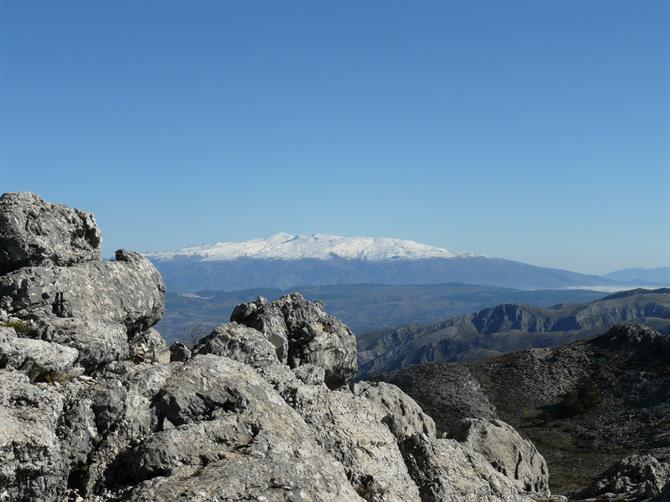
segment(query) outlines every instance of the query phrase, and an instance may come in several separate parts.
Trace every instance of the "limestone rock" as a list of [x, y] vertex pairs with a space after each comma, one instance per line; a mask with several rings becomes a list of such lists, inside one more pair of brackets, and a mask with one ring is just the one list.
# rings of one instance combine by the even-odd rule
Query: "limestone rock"
[[268, 305], [268, 301], [262, 297], [258, 297], [255, 301], [239, 305], [234, 309], [230, 317], [230, 321], [245, 325], [263, 333], [276, 349], [277, 358], [282, 362], [286, 362], [288, 355], [288, 344], [289, 332], [282, 312], [278, 305], [274, 303]]
[[159, 431], [129, 452], [125, 463], [131, 480], [142, 481], [132, 492], [129, 500], [175, 500], [181, 497], [188, 500], [244, 499], [293, 500], [360, 500], [347, 480], [342, 466], [317, 445], [304, 422], [265, 381], [248, 366], [224, 357], [212, 355], [196, 355], [171, 375], [154, 401], [160, 422]]
[[257, 368], [279, 363], [274, 346], [261, 332], [238, 323], [233, 322], [216, 327], [211, 334], [201, 339], [194, 348], [194, 354], [213, 354], [227, 357], [251, 366]]
[[583, 500], [634, 502], [648, 501], [655, 497], [661, 498], [661, 494], [666, 484], [670, 483], [670, 464], [658, 461], [655, 457], [648, 455], [639, 456], [634, 455], [625, 458], [610, 467], [595, 479], [592, 484], [582, 491], [577, 498]]
[[280, 298], [272, 303], [260, 298], [254, 302], [236, 307], [230, 319], [254, 328], [264, 333], [277, 349], [277, 354], [280, 361], [287, 361], [290, 367], [295, 368], [303, 364], [311, 364], [321, 367], [325, 370], [325, 384], [331, 388], [337, 388], [351, 381], [357, 372], [356, 340], [352, 332], [340, 321], [326, 314], [320, 303], [306, 301], [301, 295], [295, 293]]
[[177, 341], [169, 347], [170, 357], [170, 362], [184, 362], [191, 358], [191, 351], [186, 345], [181, 342]]
[[394, 385], [381, 382], [359, 382], [352, 387], [353, 393], [358, 396], [362, 396], [375, 403], [385, 410], [386, 414], [383, 420], [400, 443], [415, 434], [424, 434], [429, 438], [435, 438], [436, 430], [434, 421], [427, 415], [423, 411], [417, 403]]
[[128, 342], [129, 348], [129, 355], [135, 362], [159, 362], [164, 363], [170, 361], [170, 355], [167, 344], [158, 331], [152, 328], [136, 335]]
[[83, 373], [83, 368], [76, 366], [79, 355], [77, 350], [60, 344], [26, 338], [18, 338], [14, 329], [0, 327], [0, 367], [20, 370], [26, 373], [32, 381], [62, 382]]
[[0, 389], [0, 492], [6, 500], [56, 500], [58, 496], [64, 492], [68, 476], [68, 467], [56, 431], [57, 424], [63, 409], [63, 398], [54, 387], [44, 384], [32, 385], [25, 374], [0, 369], [0, 378], [2, 382]]
[[531, 442], [521, 437], [516, 430], [506, 423], [499, 420], [490, 420], [470, 418], [462, 421], [461, 426], [452, 431], [451, 436], [463, 443], [486, 458], [495, 469], [515, 482], [521, 491], [530, 492], [542, 495], [549, 495], [549, 476], [546, 461]]
[[324, 383], [325, 375], [325, 370], [319, 366], [315, 366], [310, 364], [306, 364], [293, 369], [293, 372], [299, 380], [308, 385], [320, 385]]
[[417, 485], [423, 502], [533, 502], [531, 497], [519, 492], [518, 487], [508, 478], [495, 470], [482, 455], [452, 439], [440, 439], [433, 441], [421, 434], [416, 434], [403, 444], [403, 450], [409, 471]]
[[124, 324], [130, 335], [146, 330], [159, 321], [164, 312], [164, 285], [159, 273], [147, 259], [137, 254], [118, 251], [116, 261], [104, 261], [80, 263], [67, 267], [26, 267], [0, 277], [0, 305], [11, 314], [24, 319], [43, 319], [72, 318], [106, 324]]
[[407, 501], [418, 500], [419, 494], [416, 486], [410, 477], [395, 438], [383, 421], [386, 415], [386, 411], [364, 397], [355, 395], [348, 390], [330, 391], [325, 386], [312, 386], [302, 385], [286, 401], [298, 412], [313, 431], [316, 439], [321, 446], [343, 464], [350, 482], [359, 494], [369, 501]]
[[61, 205], [48, 203], [33, 193], [5, 193], [0, 198], [0, 274], [28, 266], [51, 265], [63, 266], [100, 259], [101, 234], [92, 215], [88, 213]]
[[82, 320], [74, 318], [54, 318], [47, 321], [40, 321], [38, 328], [41, 332], [41, 336], [51, 342], [74, 348], [79, 352], [78, 364], [84, 367], [89, 373], [111, 362], [129, 358], [129, 345], [125, 326], [121, 324], [109, 324], [97, 322], [93, 320]]

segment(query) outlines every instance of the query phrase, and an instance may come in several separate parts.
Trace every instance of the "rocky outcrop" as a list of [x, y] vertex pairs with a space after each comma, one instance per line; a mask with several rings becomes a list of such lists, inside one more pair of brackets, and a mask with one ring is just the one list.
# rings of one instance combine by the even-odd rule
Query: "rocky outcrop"
[[666, 462], [668, 457], [670, 441], [670, 337], [643, 326], [617, 325], [592, 339], [554, 348], [525, 350], [478, 362], [459, 364], [430, 364], [393, 372], [382, 376], [385, 381], [397, 385], [417, 401], [425, 412], [435, 418], [438, 431], [455, 434], [463, 418], [478, 417], [490, 424], [496, 418], [503, 420], [532, 441], [547, 461], [551, 475], [552, 490], [563, 493], [580, 491], [607, 466], [629, 455], [648, 454]]
[[265, 334], [269, 341], [276, 347], [278, 360], [288, 362], [290, 367], [295, 368], [304, 364], [312, 364], [323, 368], [325, 372], [325, 382], [331, 388], [336, 388], [352, 380], [357, 370], [356, 340], [352, 332], [340, 321], [326, 314], [321, 304], [305, 300], [300, 294], [295, 293], [283, 297], [269, 304], [263, 297], [253, 302], [236, 307], [231, 316], [231, 320], [251, 327]]
[[577, 499], [587, 501], [596, 501], [639, 502], [650, 501], [657, 498], [661, 500], [661, 494], [666, 484], [670, 483], [670, 464], [664, 463], [649, 455], [639, 456], [635, 455], [624, 458], [599, 475], [590, 485], [576, 496]]
[[33, 193], [5, 193], [0, 198], [0, 273], [5, 273], [23, 267], [49, 265], [66, 266], [87, 261], [100, 260], [101, 234], [92, 215], [88, 213], [57, 204], [47, 203]]
[[423, 502], [497, 502], [501, 501], [518, 502], [532, 502], [532, 498], [519, 492], [506, 476], [495, 470], [487, 460], [480, 454], [454, 440], [448, 439], [431, 440], [423, 434], [417, 434], [404, 444], [404, 449], [407, 466], [420, 491], [420, 497]]
[[[505, 424], [476, 423], [481, 430], [504, 429], [487, 441], [465, 435], [461, 441], [436, 438], [434, 421], [410, 398], [392, 384], [362, 382], [348, 386], [356, 370], [356, 340], [346, 326], [325, 312], [322, 306], [293, 293], [270, 304], [261, 299], [234, 309], [233, 322], [220, 326], [190, 349], [181, 343], [168, 346], [152, 327], [162, 314], [164, 285], [155, 270], [141, 255], [119, 251], [114, 262], [54, 258], [69, 244], [54, 242], [51, 255], [47, 244], [66, 237], [48, 230], [62, 210], [59, 205], [50, 216], [47, 203], [39, 236], [48, 235], [43, 254], [52, 258], [18, 267], [0, 276], [0, 468], [0, 500], [173, 501], [247, 500], [384, 501], [452, 500], [531, 501], [530, 495], [546, 495], [534, 469], [543, 462], [530, 445]], [[513, 474], [510, 455], [521, 455]], [[13, 238], [31, 248], [17, 233]]]
[[516, 430], [509, 425], [499, 420], [489, 420], [469, 418], [462, 421], [459, 427], [452, 431], [450, 436], [465, 444], [486, 458], [497, 471], [516, 482], [523, 491], [546, 495], [550, 494], [548, 468], [545, 460], [530, 441], [521, 437]]

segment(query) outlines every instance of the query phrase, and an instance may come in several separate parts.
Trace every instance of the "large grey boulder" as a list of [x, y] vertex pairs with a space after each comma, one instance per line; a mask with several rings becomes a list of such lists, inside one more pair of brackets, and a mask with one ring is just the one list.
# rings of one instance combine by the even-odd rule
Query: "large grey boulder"
[[116, 261], [101, 261], [81, 263], [66, 267], [27, 267], [0, 276], [0, 307], [18, 318], [47, 320], [62, 318], [72, 318], [106, 324], [124, 324], [130, 335], [146, 330], [159, 321], [164, 312], [164, 299], [165, 289], [161, 276], [147, 258], [135, 253], [116, 251]]
[[305, 423], [263, 379], [248, 366], [224, 357], [210, 355], [197, 355], [175, 370], [154, 399], [154, 403], [159, 420], [158, 431], [127, 453], [124, 463], [130, 480], [138, 484], [131, 492], [129, 500], [173, 501], [178, 499], [191, 500], [361, 500], [348, 482], [343, 467], [317, 445], [310, 430]]
[[515, 429], [501, 420], [490, 420], [470, 418], [462, 421], [459, 427], [452, 431], [451, 436], [481, 455], [486, 458], [495, 469], [515, 482], [521, 491], [543, 495], [549, 495], [549, 474], [547, 464], [544, 458], [530, 441], [521, 437]]
[[59, 344], [76, 349], [79, 353], [78, 364], [85, 368], [88, 373], [92, 372], [112, 362], [126, 359], [130, 356], [128, 337], [125, 326], [121, 324], [111, 324], [98, 322], [92, 319], [88, 320], [83, 320], [75, 318], [53, 318], [46, 321], [41, 320], [36, 326], [42, 338], [54, 344]]
[[84, 370], [76, 364], [80, 354], [76, 349], [55, 343], [27, 338], [19, 338], [13, 328], [5, 328], [0, 326], [0, 368], [14, 369], [23, 371], [32, 381], [61, 382], [68, 380], [73, 377], [82, 374]]
[[520, 491], [514, 482], [493, 468], [486, 458], [465, 445], [451, 439], [431, 440], [423, 434], [416, 434], [403, 444], [403, 452], [410, 473], [417, 485], [423, 502], [533, 502], [534, 498]]
[[92, 214], [61, 205], [48, 203], [33, 193], [5, 193], [0, 198], [0, 274], [28, 266], [53, 265], [63, 266], [100, 259], [101, 234]]
[[233, 322], [218, 326], [207, 336], [201, 339], [193, 349], [193, 354], [213, 354], [230, 358], [258, 369], [266, 366], [280, 363], [275, 348], [265, 335], [255, 329]]
[[399, 442], [403, 442], [415, 434], [423, 434], [430, 438], [436, 438], [436, 428], [433, 419], [426, 415], [418, 404], [411, 398], [394, 385], [382, 382], [361, 382], [353, 385], [352, 391], [355, 395], [364, 397], [381, 407], [386, 413], [383, 421]]
[[348, 390], [330, 391], [324, 386], [303, 385], [298, 387], [291, 396], [286, 396], [288, 402], [303, 418], [312, 430], [318, 443], [344, 465], [349, 480], [358, 493], [370, 501], [410, 501], [420, 499], [417, 487], [409, 475], [395, 437], [385, 423], [386, 411], [365, 397], [355, 395]]
[[0, 378], [2, 382], [0, 386], [0, 499], [23, 501], [32, 500], [55, 500], [65, 492], [68, 475], [68, 466], [57, 433], [57, 424], [64, 407], [64, 400], [54, 387], [45, 384], [33, 385], [25, 374], [13, 371], [0, 370]]
[[307, 301], [300, 294], [294, 293], [280, 298], [272, 303], [260, 298], [254, 302], [236, 307], [230, 319], [258, 330], [266, 335], [277, 349], [277, 354], [280, 361], [286, 361], [292, 369], [306, 363], [321, 367], [325, 370], [325, 384], [331, 388], [336, 388], [350, 382], [355, 376], [357, 369], [356, 340], [351, 330], [338, 320], [326, 313], [320, 303]]
[[625, 458], [614, 464], [602, 473], [586, 488], [575, 497], [580, 500], [635, 502], [649, 501], [657, 497], [658, 501], [663, 499], [661, 495], [666, 484], [670, 483], [670, 464], [658, 461], [655, 457], [648, 455], [633, 455]]

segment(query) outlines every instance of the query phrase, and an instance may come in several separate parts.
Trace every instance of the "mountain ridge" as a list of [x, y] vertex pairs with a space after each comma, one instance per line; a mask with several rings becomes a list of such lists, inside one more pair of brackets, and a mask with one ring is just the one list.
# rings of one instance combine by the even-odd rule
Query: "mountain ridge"
[[502, 304], [487, 308], [474, 313], [445, 320], [440, 322], [416, 326], [409, 325], [390, 330], [382, 330], [359, 337], [359, 377], [364, 378], [384, 372], [431, 362], [451, 362], [476, 360], [524, 349], [556, 346], [597, 335], [602, 330], [619, 323], [644, 323], [663, 333], [670, 333], [670, 289], [636, 290], [615, 294], [583, 304], [557, 305], [547, 308], [518, 304]]

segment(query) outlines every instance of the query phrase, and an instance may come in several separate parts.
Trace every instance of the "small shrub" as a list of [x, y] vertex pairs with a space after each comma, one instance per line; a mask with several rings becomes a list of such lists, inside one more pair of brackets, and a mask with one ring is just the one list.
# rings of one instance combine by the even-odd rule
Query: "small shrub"
[[580, 415], [596, 407], [601, 401], [601, 393], [598, 387], [591, 381], [585, 383], [577, 389], [567, 393], [562, 400], [557, 406], [555, 410], [555, 414], [556, 418], [567, 418]]
[[56, 370], [50, 370], [32, 367], [26, 373], [31, 383], [47, 383], [51, 384], [56, 383], [62, 384], [68, 382], [70, 379], [70, 375], [64, 372]]
[[16, 333], [20, 336], [29, 337], [34, 333], [34, 328], [28, 323], [24, 321], [18, 320], [8, 320], [10, 321], [0, 322], [0, 326], [14, 329]]

